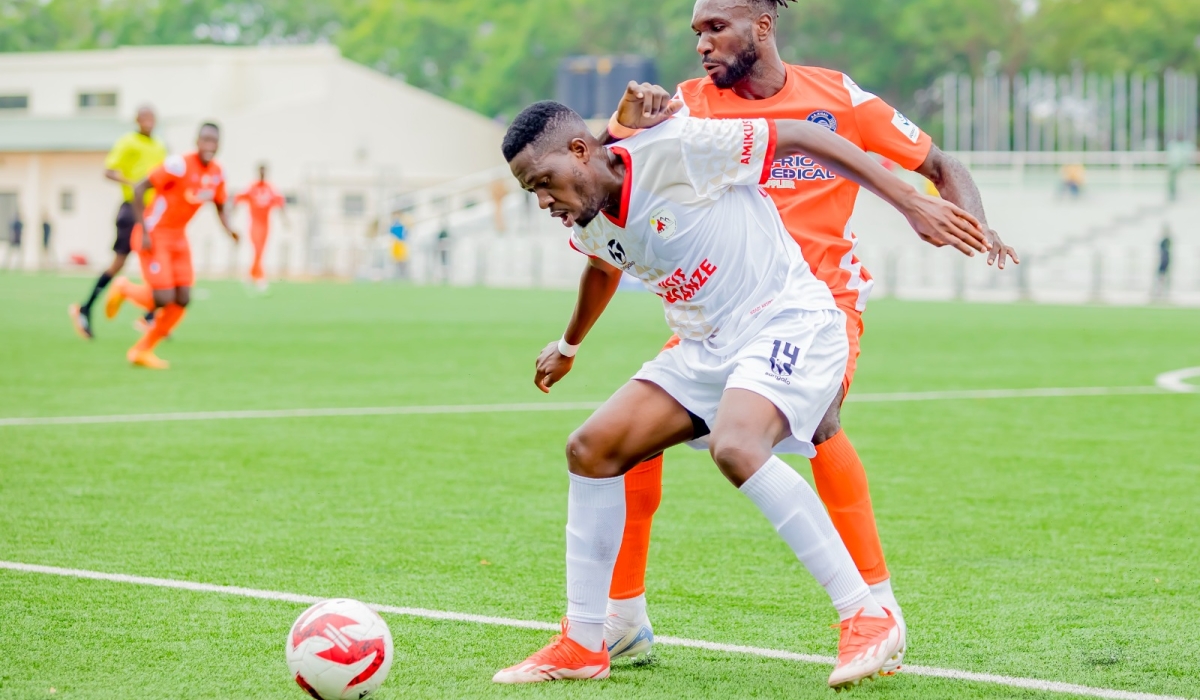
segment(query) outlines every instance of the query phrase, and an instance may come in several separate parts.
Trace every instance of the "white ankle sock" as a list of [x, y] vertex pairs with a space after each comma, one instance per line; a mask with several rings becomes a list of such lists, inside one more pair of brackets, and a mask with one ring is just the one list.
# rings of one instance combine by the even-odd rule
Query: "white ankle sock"
[[647, 607], [645, 593], [634, 598], [617, 600], [611, 598], [608, 602], [608, 615], [616, 615], [620, 620], [632, 622], [638, 620], [646, 614]]
[[605, 646], [604, 633], [605, 624], [601, 623], [588, 623], [569, 621], [567, 632], [567, 637], [593, 652], [598, 651]]
[[883, 581], [869, 586], [872, 595], [881, 606], [891, 611], [897, 616], [901, 615], [901, 610], [893, 592], [890, 579]]
[[814, 578], [825, 588], [843, 621], [863, 610], [865, 616], [886, 617], [883, 609], [876, 603], [844, 544], [838, 535], [827, 512], [812, 488], [792, 468], [777, 457], [772, 456], [754, 475], [741, 486], [740, 490], [756, 504]]
[[591, 479], [570, 474], [566, 535], [567, 617], [570, 622], [567, 633], [570, 638], [592, 651], [599, 651], [604, 645], [603, 633], [609, 591], [613, 570], [623, 535], [625, 516], [625, 489], [623, 477], [604, 479]]

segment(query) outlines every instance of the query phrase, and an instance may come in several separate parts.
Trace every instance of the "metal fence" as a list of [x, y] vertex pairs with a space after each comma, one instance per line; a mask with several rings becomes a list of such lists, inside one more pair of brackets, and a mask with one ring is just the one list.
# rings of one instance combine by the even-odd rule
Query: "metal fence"
[[1171, 70], [1159, 74], [1105, 75], [1078, 70], [1069, 75], [1057, 75], [1035, 71], [1013, 75], [994, 74], [976, 77], [948, 73], [940, 82], [943, 111], [943, 149], [957, 151], [1164, 151], [1173, 141], [1196, 145], [1198, 124], [1197, 75]]

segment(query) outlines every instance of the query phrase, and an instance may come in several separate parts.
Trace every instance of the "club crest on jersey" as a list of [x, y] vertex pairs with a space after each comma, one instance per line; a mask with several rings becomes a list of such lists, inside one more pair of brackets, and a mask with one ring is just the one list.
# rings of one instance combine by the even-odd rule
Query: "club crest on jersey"
[[617, 240], [613, 239], [608, 242], [607, 247], [609, 255], [621, 270], [626, 271], [630, 269], [634, 266], [634, 262], [628, 260], [623, 247]]
[[832, 131], [836, 132], [838, 124], [836, 117], [828, 111], [824, 110], [818, 110], [811, 113], [805, 120], [825, 127]]
[[160, 273], [161, 269], [161, 265], [157, 262], [152, 262], [149, 266], [149, 271], [154, 274]]
[[663, 207], [652, 213], [650, 220], [650, 225], [652, 229], [659, 238], [665, 241], [669, 240], [675, 236], [677, 232], [677, 221], [672, 211], [668, 207]]

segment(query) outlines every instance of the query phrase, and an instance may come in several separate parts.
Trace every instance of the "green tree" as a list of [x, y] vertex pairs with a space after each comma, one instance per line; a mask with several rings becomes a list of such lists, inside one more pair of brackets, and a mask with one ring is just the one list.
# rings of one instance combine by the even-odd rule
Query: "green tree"
[[[349, 58], [491, 116], [510, 115], [530, 101], [553, 96], [557, 65], [564, 56], [575, 54], [636, 53], [655, 57], [661, 82], [668, 87], [701, 73], [690, 23], [693, 0], [232, 0], [0, 0], [0, 51], [86, 49], [130, 45], [207, 43], [250, 44], [332, 42]], [[903, 109], [921, 114], [933, 111], [930, 87], [946, 72], [1016, 71], [1031, 68], [1065, 72], [1078, 65], [1097, 71], [1149, 71], [1172, 67], [1200, 70], [1200, 0], [1041, 0], [1032, 16], [1023, 15], [1031, 0], [800, 0], [781, 12], [779, 41], [785, 61], [836, 68]]]

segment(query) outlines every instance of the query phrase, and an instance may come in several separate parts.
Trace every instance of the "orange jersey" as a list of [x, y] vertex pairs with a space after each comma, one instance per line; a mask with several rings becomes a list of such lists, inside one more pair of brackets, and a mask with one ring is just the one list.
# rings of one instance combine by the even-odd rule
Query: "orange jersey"
[[270, 213], [274, 208], [284, 207], [285, 200], [272, 185], [264, 181], [259, 181], [237, 196], [235, 200], [238, 204], [247, 204], [250, 210], [252, 227], [257, 228], [264, 228], [268, 225]]
[[[933, 146], [930, 137], [880, 98], [859, 88], [847, 75], [827, 69], [786, 65], [786, 83], [779, 93], [767, 99], [747, 100], [728, 90], [718, 89], [707, 76], [680, 84], [678, 96], [687, 105], [681, 114], [703, 118], [758, 118], [807, 120], [827, 127], [866, 151], [877, 153], [912, 171], [924, 162]], [[774, 160], [765, 186], [778, 208], [786, 228], [801, 247], [804, 256], [817, 277], [827, 284], [840, 307], [861, 312], [865, 307], [873, 282], [854, 254], [858, 240], [848, 227], [860, 186], [825, 169], [808, 157], [788, 157]]]
[[169, 157], [149, 175], [149, 180], [158, 195], [144, 217], [147, 228], [152, 236], [183, 235], [187, 225], [202, 205], [211, 202], [219, 206], [224, 204], [226, 197], [225, 183], [221, 167], [214, 160], [204, 166], [196, 152], [187, 155]]

